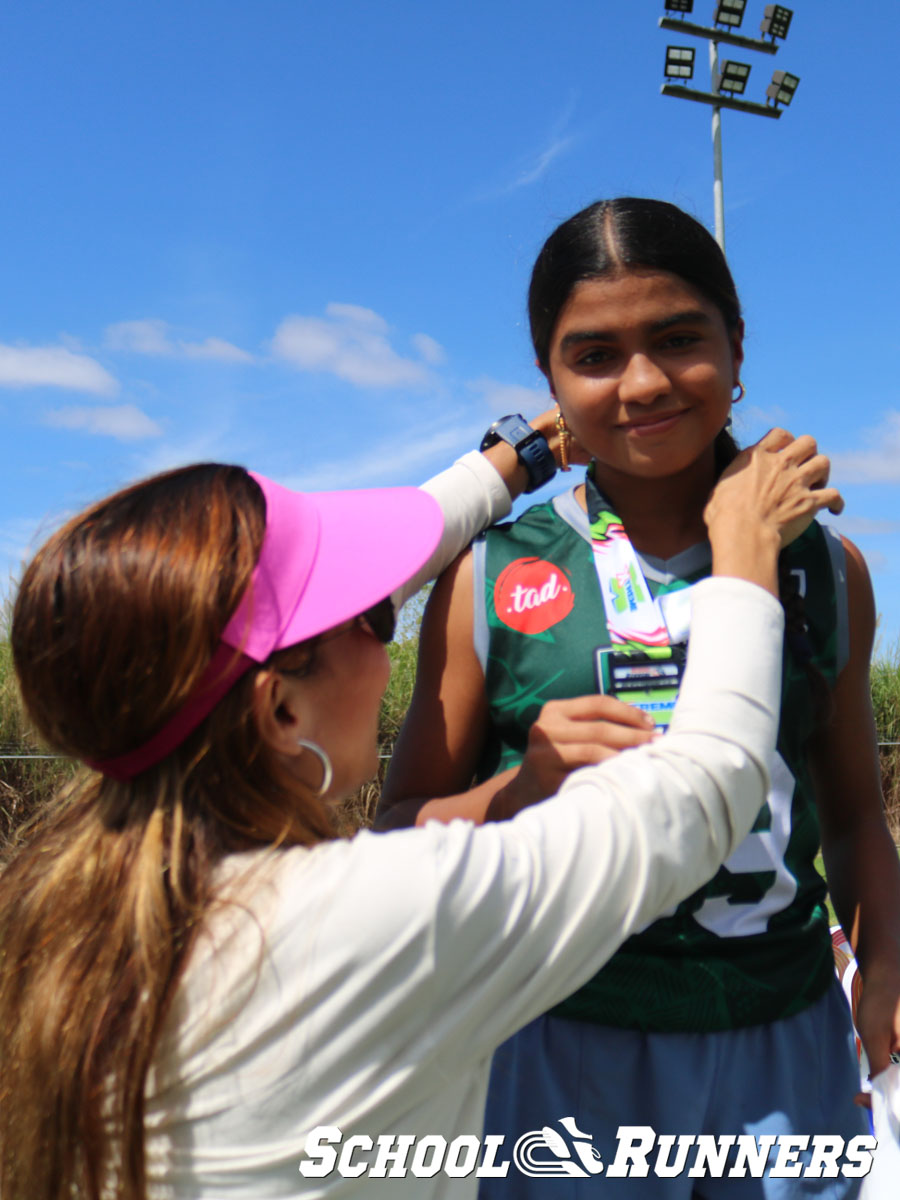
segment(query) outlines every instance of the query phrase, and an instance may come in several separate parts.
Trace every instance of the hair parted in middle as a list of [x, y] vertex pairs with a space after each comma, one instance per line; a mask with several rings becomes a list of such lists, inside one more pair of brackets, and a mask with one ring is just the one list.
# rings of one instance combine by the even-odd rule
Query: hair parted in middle
[[539, 366], [547, 371], [553, 333], [562, 310], [578, 283], [635, 269], [665, 271], [694, 287], [719, 309], [729, 333], [737, 328], [741, 319], [741, 308], [735, 284], [720, 246], [702, 224], [676, 206], [661, 200], [624, 197], [599, 201], [578, 212], [557, 227], [544, 244], [533, 267], [528, 300], [531, 335]]

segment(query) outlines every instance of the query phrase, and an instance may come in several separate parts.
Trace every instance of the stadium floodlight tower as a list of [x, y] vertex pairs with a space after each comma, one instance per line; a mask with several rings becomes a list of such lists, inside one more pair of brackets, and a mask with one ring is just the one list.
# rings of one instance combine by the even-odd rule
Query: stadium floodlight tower
[[[766, 5], [760, 31], [770, 39], [750, 37], [738, 32], [747, 9], [747, 0], [714, 0], [713, 26], [704, 26], [684, 18], [693, 12], [693, 0], [665, 0], [666, 15], [658, 20], [661, 28], [706, 39], [709, 44], [710, 90], [706, 92], [686, 85], [693, 76], [694, 54], [688, 47], [667, 46], [663, 94], [712, 105], [712, 133], [714, 168], [715, 237], [724, 252], [725, 246], [721, 119], [721, 108], [729, 108], [759, 116], [781, 118], [781, 107], [789, 105], [800, 79], [786, 72], [776, 71], [767, 90], [766, 104], [743, 99], [752, 65], [729, 60], [719, 67], [718, 48], [720, 43], [773, 55], [778, 51], [777, 39], [786, 38], [794, 11], [778, 4]], [[677, 13], [680, 19], [674, 19], [669, 13]]]

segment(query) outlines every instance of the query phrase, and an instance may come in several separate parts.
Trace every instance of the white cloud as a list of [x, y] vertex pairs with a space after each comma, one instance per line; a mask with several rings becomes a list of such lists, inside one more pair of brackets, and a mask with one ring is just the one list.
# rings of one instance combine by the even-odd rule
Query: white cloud
[[766, 431], [775, 427], [785, 427], [788, 423], [788, 415], [786, 410], [776, 405], [765, 408], [754, 405], [747, 405], [741, 403], [734, 406], [732, 410], [732, 419], [736, 428], [742, 430], [750, 429]]
[[350, 323], [370, 328], [376, 331], [386, 334], [389, 329], [387, 321], [373, 310], [362, 306], [337, 302], [331, 302], [326, 305], [326, 315], [337, 320], [345, 320]]
[[552, 403], [547, 388], [531, 388], [521, 385], [505, 383], [488, 377], [480, 377], [467, 383], [469, 389], [479, 394], [487, 409], [494, 418], [510, 413], [521, 413], [526, 416], [534, 416], [550, 407]]
[[168, 336], [166, 322], [158, 319], [145, 319], [115, 323], [107, 327], [105, 339], [106, 345], [111, 350], [154, 355], [167, 355], [173, 353], [173, 348]]
[[875, 550], [869, 549], [862, 552], [868, 568], [871, 573], [882, 573], [886, 571], [890, 568], [891, 564], [888, 558], [882, 552]]
[[419, 333], [412, 336], [411, 341], [425, 362], [431, 365], [440, 365], [446, 361], [446, 353], [441, 344], [427, 334]]
[[246, 351], [225, 340], [215, 337], [209, 337], [200, 342], [191, 342], [172, 337], [168, 323], [158, 318], [148, 318], [139, 320], [120, 322], [106, 327], [105, 343], [108, 348], [115, 351], [167, 357], [183, 357], [230, 362], [253, 362], [253, 356]]
[[108, 436], [124, 441], [140, 440], [162, 435], [162, 428], [141, 410], [132, 404], [110, 407], [72, 407], [48, 412], [44, 417], [44, 423], [53, 427], [82, 431], [94, 435]]
[[201, 359], [213, 359], [218, 361], [247, 363], [253, 361], [253, 356], [240, 348], [222, 339], [214, 337], [208, 337], [203, 342], [195, 343], [179, 342], [180, 351], [187, 357]]
[[517, 165], [512, 167], [505, 181], [496, 186], [489, 187], [472, 198], [478, 202], [504, 197], [522, 188], [530, 186], [542, 179], [553, 163], [579, 142], [581, 135], [565, 132], [575, 112], [576, 99], [573, 93], [568, 100], [545, 142], [535, 151], [521, 157]]
[[856, 537], [862, 537], [888, 535], [900, 532], [900, 520], [870, 518], [858, 516], [830, 515], [828, 519], [830, 524], [835, 524], [843, 534]]
[[331, 303], [326, 307], [326, 317], [290, 315], [279, 324], [271, 344], [274, 355], [300, 370], [327, 372], [360, 387], [418, 386], [428, 382], [431, 374], [422, 363], [401, 356], [392, 347], [388, 338], [389, 327], [383, 318], [372, 310], [355, 305]]
[[136, 476], [148, 476], [183, 466], [204, 462], [237, 463], [247, 463], [252, 466], [252, 459], [260, 450], [247, 442], [253, 435], [244, 430], [237, 432], [232, 430], [228, 421], [224, 420], [214, 426], [205, 428], [193, 434], [187, 434], [181, 429], [172, 440], [157, 441], [144, 447], [136, 458]]
[[4, 620], [11, 616], [10, 602], [25, 567], [37, 551], [51, 535], [71, 514], [64, 511], [45, 513], [42, 517], [12, 517], [0, 523], [0, 635], [4, 632]]
[[862, 433], [862, 440], [869, 448], [853, 451], [824, 451], [829, 454], [832, 464], [831, 480], [837, 487], [847, 483], [900, 483], [900, 411], [893, 410], [886, 413], [879, 425]]
[[403, 444], [391, 442], [373, 446], [365, 457], [361, 458], [358, 451], [343, 459], [321, 464], [307, 472], [301, 472], [281, 481], [286, 487], [310, 491], [364, 486], [369, 487], [396, 485], [398, 479], [420, 476], [422, 481], [434, 471], [434, 465], [448, 465], [455, 457], [473, 447], [472, 431], [468, 428], [456, 426], [420, 436]]
[[0, 386], [15, 388], [42, 386], [50, 386], [100, 395], [114, 395], [118, 390], [118, 381], [94, 359], [62, 346], [13, 346], [0, 344]]
[[29, 556], [33, 549], [43, 523], [37, 518], [23, 518], [10, 518], [0, 523], [0, 557], [20, 563]]
[[576, 139], [571, 135], [556, 137], [538, 155], [531, 165], [522, 170], [518, 176], [508, 187], [508, 191], [516, 190], [538, 181], [546, 172], [551, 164], [575, 143]]

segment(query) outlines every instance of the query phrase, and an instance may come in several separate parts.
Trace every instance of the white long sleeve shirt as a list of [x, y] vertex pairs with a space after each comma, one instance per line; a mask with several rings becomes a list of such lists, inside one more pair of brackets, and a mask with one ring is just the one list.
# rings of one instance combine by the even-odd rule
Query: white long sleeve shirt
[[[222, 892], [233, 899], [212, 913], [177, 994], [147, 1087], [148, 1176], [151, 1199], [406, 1196], [426, 1199], [475, 1197], [477, 1176], [371, 1177], [380, 1135], [453, 1139], [480, 1134], [491, 1053], [505, 1038], [588, 980], [630, 934], [703, 883], [746, 835], [762, 803], [778, 723], [783, 617], [779, 603], [762, 589], [736, 580], [715, 578], [695, 586], [689, 660], [672, 727], [661, 741], [572, 774], [557, 796], [507, 822], [479, 827], [460, 821], [301, 848], [235, 855], [221, 869]], [[335, 1127], [344, 1137], [370, 1138], [376, 1149], [347, 1158], [365, 1172], [353, 1179], [335, 1170], [319, 1178], [300, 1173], [330, 1166], [323, 1151], [307, 1150], [307, 1136], [333, 1137]], [[569, 1114], [547, 1113], [547, 1123]]]
[[506, 517], [511, 509], [511, 498], [500, 474], [479, 451], [471, 451], [456, 461], [451, 467], [421, 485], [440, 505], [444, 520], [443, 535], [433, 554], [414, 576], [393, 596], [395, 611], [430, 580], [439, 576], [481, 531]]

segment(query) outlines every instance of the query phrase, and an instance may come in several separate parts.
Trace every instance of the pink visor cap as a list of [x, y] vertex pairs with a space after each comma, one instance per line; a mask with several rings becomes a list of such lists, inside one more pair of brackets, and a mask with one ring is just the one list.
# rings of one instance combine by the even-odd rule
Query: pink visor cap
[[416, 487], [303, 493], [290, 490], [250, 471], [265, 496], [266, 526], [260, 555], [247, 590], [222, 633], [220, 643], [194, 691], [179, 711], [144, 745], [114, 759], [88, 762], [90, 766], [113, 778], [127, 781], [165, 757], [199, 725], [230, 688], [253, 664], [265, 662], [273, 652], [303, 642], [367, 610], [396, 591], [428, 560], [440, 540], [444, 520], [436, 500]]

